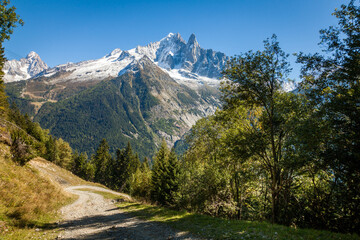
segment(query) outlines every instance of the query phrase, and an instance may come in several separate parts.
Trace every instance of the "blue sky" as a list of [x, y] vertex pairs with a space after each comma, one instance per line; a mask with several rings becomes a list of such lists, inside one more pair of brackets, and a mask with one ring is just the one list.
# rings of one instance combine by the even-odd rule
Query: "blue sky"
[[[318, 45], [319, 39], [319, 30], [337, 23], [336, 18], [331, 14], [336, 7], [349, 2], [344, 0], [196, 0], [147, 0], [46, 0], [11, 0], [11, 4], [17, 8], [17, 12], [25, 22], [24, 26], [16, 29], [10, 40], [4, 44], [7, 58], [11, 59], [24, 57], [31, 51], [37, 52], [44, 61], [51, 67], [60, 64], [100, 58], [116, 48], [126, 50], [160, 40], [170, 32], [180, 33], [186, 41], [191, 33], [195, 34], [200, 45], [204, 48], [211, 48], [231, 56], [250, 50], [257, 50], [262, 48], [264, 39], [270, 37], [274, 32], [277, 36], [281, 47], [290, 54], [302, 51], [307, 53], [321, 51]], [[290, 60], [295, 71], [290, 77], [297, 78], [299, 66], [295, 66], [293, 56]]]

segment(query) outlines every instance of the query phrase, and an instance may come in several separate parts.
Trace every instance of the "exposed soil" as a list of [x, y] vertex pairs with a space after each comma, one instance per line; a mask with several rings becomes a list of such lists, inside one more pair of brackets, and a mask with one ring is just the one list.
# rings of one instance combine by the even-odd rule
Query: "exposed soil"
[[[177, 231], [161, 223], [152, 222], [139, 219], [119, 210], [114, 204], [113, 200], [104, 199], [101, 195], [86, 191], [82, 191], [78, 189], [92, 189], [98, 191], [109, 191], [104, 188], [84, 185], [65, 188], [65, 190], [79, 196], [78, 200], [72, 204], [65, 207], [61, 210], [65, 220], [59, 224], [59, 227], [65, 230], [59, 235], [58, 239], [196, 239], [188, 233]], [[118, 193], [110, 191], [112, 193], [122, 195]]]
[[59, 177], [59, 174], [52, 174], [51, 168], [45, 171], [45, 165], [38, 161], [30, 164], [61, 185], [65, 191], [80, 196], [75, 202], [62, 208], [61, 213], [64, 219], [59, 222], [59, 228], [62, 230], [57, 239], [130, 239], [138, 240], [153, 239], [200, 239], [188, 233], [179, 231], [172, 228], [163, 223], [142, 220], [127, 213], [121, 210], [115, 206], [115, 201], [103, 198], [101, 195], [85, 190], [88, 189], [99, 191], [110, 192], [123, 197], [131, 199], [128, 195], [112, 191], [105, 188], [89, 185], [85, 185], [69, 186], [69, 182]]

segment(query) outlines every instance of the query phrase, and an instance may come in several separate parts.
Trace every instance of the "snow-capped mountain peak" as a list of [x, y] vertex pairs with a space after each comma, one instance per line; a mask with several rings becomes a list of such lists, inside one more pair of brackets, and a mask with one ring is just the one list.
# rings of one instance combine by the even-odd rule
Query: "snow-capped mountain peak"
[[19, 60], [13, 60], [7, 61], [5, 62], [3, 70], [5, 74], [4, 79], [5, 82], [10, 82], [24, 80], [28, 79], [34, 76], [47, 69], [48, 69], [48, 67], [46, 63], [42, 61], [40, 57], [36, 52], [32, 51], [26, 56], [26, 57]]
[[36, 52], [32, 51], [26, 56], [26, 59], [35, 59], [39, 58], [39, 56]]
[[[8, 75], [8, 81], [13, 81], [27, 79], [31, 77], [43, 76], [50, 78], [58, 72], [66, 73], [52, 81], [97, 81], [116, 77], [133, 68], [131, 66], [137, 64], [144, 56], [170, 75], [175, 80], [182, 84], [186, 84], [192, 87], [206, 83], [213, 85], [218, 85], [220, 73], [228, 58], [225, 54], [208, 49], [202, 49], [196, 39], [195, 35], [191, 34], [187, 43], [179, 33], [169, 33], [167, 36], [156, 42], [150, 43], [145, 46], [141, 46], [128, 50], [115, 49], [110, 53], [99, 59], [86, 61], [72, 64], [60, 65], [48, 70], [46, 65], [35, 52], [30, 52], [27, 57], [23, 61], [27, 61], [26, 74], [19, 71], [14, 72], [19, 75], [14, 78], [13, 67], [9, 67], [6, 73]], [[6, 63], [9, 63], [17, 60], [13, 60]]]

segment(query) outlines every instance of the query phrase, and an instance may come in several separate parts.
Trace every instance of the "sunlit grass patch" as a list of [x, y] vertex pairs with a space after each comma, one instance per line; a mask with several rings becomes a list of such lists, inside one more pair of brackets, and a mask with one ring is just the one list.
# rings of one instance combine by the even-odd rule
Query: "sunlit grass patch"
[[272, 224], [265, 222], [230, 220], [218, 218], [182, 211], [177, 211], [162, 207], [134, 202], [126, 202], [120, 197], [111, 193], [90, 190], [89, 191], [97, 193], [109, 199], [122, 199], [117, 204], [120, 210], [129, 213], [142, 219], [165, 223], [176, 229], [188, 232], [205, 238], [214, 239], [268, 239], [285, 240], [289, 239], [304, 240], [310, 239], [323, 240], [335, 239], [350, 240], [360, 239], [357, 235], [334, 233], [328, 231], [324, 231], [309, 229], [297, 229], [280, 225]]
[[9, 147], [4, 144], [0, 144], [0, 235], [0, 239], [53, 239], [55, 225], [54, 222], [59, 219], [58, 210], [60, 207], [73, 201], [76, 197], [64, 192], [61, 187], [55, 184], [48, 179], [40, 176], [38, 172], [28, 165], [20, 166], [13, 162], [9, 153]]

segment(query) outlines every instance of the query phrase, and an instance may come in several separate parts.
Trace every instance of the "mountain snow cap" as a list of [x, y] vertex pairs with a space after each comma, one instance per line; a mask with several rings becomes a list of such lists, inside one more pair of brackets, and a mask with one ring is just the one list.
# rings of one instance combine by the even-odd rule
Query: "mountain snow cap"
[[27, 59], [39, 58], [39, 56], [36, 52], [32, 51], [26, 56], [26, 60]]
[[123, 51], [119, 48], [117, 48], [113, 50], [108, 56], [113, 56], [117, 54], [122, 52]]
[[185, 44], [185, 41], [184, 41], [179, 33], [173, 34], [175, 33], [169, 33], [167, 36], [160, 40], [160, 44], [162, 42], [184, 42]]

